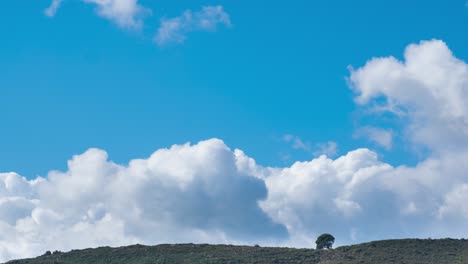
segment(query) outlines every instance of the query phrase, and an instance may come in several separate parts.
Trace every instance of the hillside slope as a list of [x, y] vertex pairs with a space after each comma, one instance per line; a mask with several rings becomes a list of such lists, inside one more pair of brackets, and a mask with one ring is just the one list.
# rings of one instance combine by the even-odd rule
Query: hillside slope
[[33, 259], [17, 260], [6, 262], [10, 264], [76, 264], [81, 263], [105, 264], [182, 263], [272, 263], [321, 263], [325, 264], [344, 263], [448, 263], [468, 263], [468, 240], [443, 239], [437, 240], [406, 239], [402, 240], [389, 240], [366, 243], [357, 245], [340, 247], [333, 250], [321, 250], [263, 247], [235, 246], [227, 245], [187, 244], [148, 246], [137, 245], [117, 248], [103, 247], [95, 249], [74, 250], [67, 253], [58, 253], [47, 256], [41, 256]]

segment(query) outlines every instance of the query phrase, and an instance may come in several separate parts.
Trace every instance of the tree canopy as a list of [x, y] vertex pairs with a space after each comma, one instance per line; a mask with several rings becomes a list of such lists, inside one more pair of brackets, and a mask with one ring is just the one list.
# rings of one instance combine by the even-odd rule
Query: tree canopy
[[329, 234], [326, 233], [321, 235], [317, 238], [316, 243], [317, 244], [316, 249], [322, 249], [326, 248], [328, 249], [332, 248], [332, 246], [335, 240], [335, 238], [330, 234]]

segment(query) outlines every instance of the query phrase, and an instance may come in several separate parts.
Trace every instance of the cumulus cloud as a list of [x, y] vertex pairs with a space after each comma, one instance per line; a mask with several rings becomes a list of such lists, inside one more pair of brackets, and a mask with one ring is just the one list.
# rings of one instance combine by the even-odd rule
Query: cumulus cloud
[[[395, 115], [402, 127], [402, 136], [406, 136], [409, 144], [426, 147], [430, 150], [428, 156], [416, 166], [403, 166], [395, 167], [379, 160], [377, 153], [366, 149], [354, 150], [334, 160], [324, 156], [305, 162], [297, 162], [290, 167], [265, 170], [250, 161], [248, 166], [260, 178], [264, 179], [269, 193], [268, 198], [260, 202], [262, 209], [277, 222], [286, 226], [290, 237], [290, 244], [300, 246], [312, 243], [313, 234], [328, 232], [336, 233], [337, 241], [344, 243], [386, 238], [417, 237], [460, 237], [460, 231], [467, 228], [467, 209], [465, 204], [468, 180], [467, 170], [468, 150], [467, 132], [468, 118], [468, 64], [456, 58], [444, 42], [437, 39], [407, 46], [403, 62], [392, 57], [371, 59], [365, 66], [351, 71], [350, 84], [356, 95], [356, 102], [364, 109], [378, 110], [375, 114], [380, 117], [383, 111]], [[388, 131], [378, 127], [372, 127], [366, 131], [371, 140], [390, 149], [392, 141]]]
[[[404, 111], [405, 127], [411, 143], [425, 145], [432, 150], [426, 158], [415, 166], [395, 166], [379, 160], [377, 153], [365, 148], [353, 150], [335, 159], [323, 155], [309, 161], [295, 162], [291, 167], [268, 167], [257, 164], [254, 158], [237, 149], [233, 151], [219, 139], [211, 139], [194, 144], [176, 145], [166, 149], [156, 150], [149, 158], [130, 160], [126, 166], [109, 161], [106, 151], [91, 149], [70, 159], [67, 171], [52, 171], [45, 176], [29, 180], [15, 173], [0, 173], [0, 260], [38, 255], [47, 250], [64, 250], [105, 245], [113, 246], [136, 243], [206, 242], [213, 243], [259, 243], [265, 245], [280, 245], [312, 247], [317, 235], [324, 232], [332, 233], [340, 244], [387, 238], [418, 237], [459, 237], [468, 226], [468, 209], [465, 202], [468, 197], [468, 151], [466, 139], [466, 106], [460, 103], [460, 98], [467, 99], [466, 63], [455, 58], [443, 42], [435, 40], [408, 46], [404, 63], [392, 58], [373, 59], [361, 68], [352, 71], [350, 81], [357, 95], [356, 100], [363, 108], [386, 101], [389, 112], [395, 107]], [[438, 125], [445, 125], [433, 131], [428, 131]]]
[[466, 202], [468, 199], [468, 184], [462, 184], [446, 195], [444, 201], [443, 206], [439, 210], [439, 217], [443, 218], [444, 217], [457, 216], [461, 216], [468, 220], [468, 206]]
[[464, 202], [466, 188], [459, 187], [460, 182], [466, 183], [468, 179], [464, 172], [467, 168], [460, 166], [468, 155], [446, 157], [442, 159], [429, 159], [413, 167], [401, 166], [396, 168], [378, 160], [376, 153], [366, 149], [358, 149], [334, 160], [328, 159], [324, 156], [308, 162], [298, 162], [288, 168], [279, 168], [264, 177], [269, 193], [268, 198], [261, 202], [261, 206], [275, 221], [286, 226], [291, 239], [289, 243], [296, 246], [312, 245], [314, 235], [329, 231], [335, 234], [339, 242], [346, 243], [387, 238], [418, 237], [443, 237], [447, 236], [460, 237], [459, 231], [466, 228], [466, 208]]
[[161, 24], [154, 39], [155, 42], [160, 46], [172, 43], [180, 43], [184, 42], [190, 32], [197, 31], [216, 31], [219, 24], [220, 25], [231, 26], [230, 16], [224, 10], [222, 6], [207, 6], [202, 8], [202, 10], [193, 13], [191, 10], [186, 10], [181, 16], [173, 18], [161, 20]]
[[236, 167], [236, 155], [221, 140], [213, 139], [193, 145], [175, 145], [168, 149], [157, 150], [147, 159], [131, 160], [127, 167], [109, 161], [105, 150], [91, 149], [82, 154], [74, 156], [68, 163], [68, 171], [52, 171], [45, 177], [31, 181], [14, 173], [0, 174], [0, 233], [4, 235], [0, 241], [0, 260], [37, 255], [52, 249], [66, 250], [101, 245], [122, 245], [136, 243], [198, 242], [229, 243], [237, 241], [245, 243], [264, 241], [280, 241], [287, 236], [286, 230], [282, 225], [273, 223], [258, 205], [258, 201], [266, 198], [267, 190], [263, 180], [243, 173]]
[[[82, 0], [83, 2], [95, 5], [97, 14], [102, 17], [111, 20], [119, 26], [125, 28], [139, 28], [143, 25], [142, 17], [146, 14], [150, 13], [152, 11], [149, 9], [144, 7], [138, 3], [138, 0]], [[50, 6], [45, 10], [45, 14], [51, 17], [55, 15], [59, 7], [63, 0], [53, 0]]]
[[445, 43], [439, 40], [432, 40], [410, 45], [406, 49], [404, 56], [405, 61], [398, 61], [395, 57], [375, 58], [369, 61], [364, 67], [351, 71], [350, 82], [357, 95], [356, 102], [361, 105], [374, 105], [383, 102], [385, 111], [401, 113], [407, 122], [406, 131], [411, 142], [427, 148], [435, 152], [441, 152], [468, 149], [468, 103], [468, 65], [455, 57]]
[[52, 171], [44, 178], [29, 180], [14, 173], [0, 173], [0, 259], [4, 260], [41, 254], [47, 250], [66, 250], [107, 245], [114, 246], [137, 243], [153, 244], [178, 242], [241, 243], [311, 247], [316, 236], [323, 232], [332, 232], [338, 239], [338, 243], [395, 237], [456, 236], [461, 228], [466, 228], [465, 187], [460, 187], [458, 183], [468, 181], [465, 167], [453, 165], [463, 164], [468, 155], [426, 160], [415, 167], [394, 167], [379, 160], [376, 153], [367, 149], [356, 149], [334, 160], [323, 156], [308, 161], [295, 163], [290, 167], [278, 168], [262, 167], [240, 150], [231, 151], [221, 140], [212, 139], [193, 145], [175, 145], [167, 149], [159, 149], [146, 159], [131, 160], [126, 166], [108, 160], [107, 153], [98, 149], [91, 149], [82, 154], [74, 156], [68, 163], [67, 172]]

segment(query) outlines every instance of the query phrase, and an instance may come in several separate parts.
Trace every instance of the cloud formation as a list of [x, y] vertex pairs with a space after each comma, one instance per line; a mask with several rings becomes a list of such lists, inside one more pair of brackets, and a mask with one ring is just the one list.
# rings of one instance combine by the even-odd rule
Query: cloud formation
[[[140, 28], [143, 24], [143, 17], [148, 14], [151, 13], [151, 9], [144, 7], [138, 3], [138, 0], [81, 0], [82, 2], [94, 5], [96, 8], [96, 13], [100, 16], [109, 20], [113, 22], [120, 27], [125, 28], [132, 29], [136, 29]], [[63, 0], [52, 0], [51, 5], [44, 11], [47, 16], [51, 17], [55, 16], [59, 8], [63, 2]]]
[[94, 4], [98, 15], [107, 19], [111, 20], [119, 26], [125, 28], [139, 28], [143, 25], [142, 16], [152, 11], [140, 5], [137, 0], [82, 0], [86, 3]]
[[289, 134], [287, 134], [282, 137], [283, 142], [290, 143], [292, 148], [297, 150], [301, 150], [310, 151], [311, 149], [310, 143], [308, 142], [304, 142], [300, 137]]
[[316, 145], [317, 149], [313, 154], [316, 156], [326, 155], [326, 156], [330, 157], [334, 157], [338, 152], [338, 145], [336, 142], [332, 141], [329, 141], [325, 143], [319, 143]]
[[118, 165], [108, 160], [107, 153], [98, 149], [91, 149], [80, 155], [74, 156], [68, 163], [68, 170], [64, 172], [52, 171], [46, 177], [30, 181], [14, 173], [0, 174], [0, 230], [3, 237], [0, 241], [0, 260], [37, 255], [48, 249], [68, 249], [104, 245], [123, 245], [132, 243], [199, 242], [227, 243], [235, 241], [252, 242], [281, 240], [287, 236], [286, 229], [279, 224], [274, 224], [258, 205], [257, 201], [266, 198], [267, 190], [264, 182], [257, 178], [242, 174], [236, 169], [236, 157], [222, 141], [213, 139], [193, 145], [175, 145], [168, 149], [159, 149], [148, 158], [130, 161], [128, 166]]
[[357, 137], [361, 137], [366, 138], [370, 141], [373, 142], [387, 150], [391, 150], [393, 143], [393, 132], [385, 129], [373, 127], [371, 126], [367, 126], [360, 128], [355, 132], [354, 136]]
[[322, 143], [318, 143], [313, 146], [309, 141], [303, 141], [300, 137], [290, 134], [286, 134], [280, 139], [284, 142], [289, 143], [294, 150], [302, 150], [310, 153], [316, 156], [326, 155], [332, 157], [336, 155], [338, 151], [338, 145], [336, 142], [330, 141]]
[[412, 143], [425, 147], [434, 152], [442, 152], [458, 150], [463, 151], [468, 150], [468, 103], [468, 65], [455, 57], [445, 43], [439, 40], [432, 40], [410, 45], [406, 49], [404, 55], [405, 61], [398, 61], [395, 57], [375, 58], [369, 61], [364, 67], [351, 71], [350, 81], [353, 89], [356, 93], [356, 102], [360, 105], [373, 105], [380, 104], [376, 109], [398, 114], [406, 121], [405, 134]]
[[[404, 112], [405, 128], [410, 143], [427, 146], [431, 151], [427, 158], [414, 166], [394, 166], [379, 160], [377, 152], [364, 148], [353, 150], [333, 160], [324, 155], [309, 161], [297, 162], [289, 167], [266, 167], [258, 164], [241, 150], [232, 150], [219, 139], [211, 139], [194, 144], [176, 145], [166, 149], [157, 149], [149, 158], [131, 160], [126, 166], [109, 161], [106, 151], [91, 149], [70, 159], [66, 172], [52, 171], [44, 177], [29, 180], [15, 173], [0, 173], [0, 261], [41, 254], [47, 250], [65, 250], [106, 245], [113, 246], [136, 243], [152, 244], [178, 242], [239, 243], [312, 247], [317, 235], [324, 232], [332, 233], [340, 244], [387, 238], [416, 237], [459, 237], [468, 226], [468, 174], [468, 149], [466, 139], [466, 106], [458, 103], [467, 100], [467, 64], [455, 58], [443, 42], [434, 40], [408, 46], [404, 63], [391, 57], [372, 59], [363, 67], [352, 71], [350, 80], [357, 97], [356, 101], [365, 108], [385, 101], [388, 111]], [[437, 125], [445, 126], [431, 131]], [[454, 137], [447, 138], [444, 133]]]
[[190, 32], [197, 31], [210, 31], [212, 32], [217, 30], [218, 25], [224, 25], [230, 27], [231, 23], [230, 17], [224, 10], [222, 6], [204, 6], [201, 11], [193, 12], [190, 10], [186, 10], [181, 16], [173, 18], [161, 20], [161, 24], [154, 39], [157, 44], [161, 46], [173, 43], [180, 43], [184, 42]]
[[60, 7], [62, 0], [53, 0], [49, 7], [44, 10], [45, 15], [51, 17], [55, 16], [56, 12], [57, 12], [59, 7]]
[[[173, 43], [180, 43], [184, 42], [190, 32], [197, 31], [205, 31], [212, 32], [216, 31], [219, 25], [224, 25], [228, 27], [232, 25], [229, 14], [225, 12], [222, 6], [205, 6], [200, 11], [194, 12], [190, 10], [186, 10], [181, 16], [167, 19], [167, 18], [161, 19], [161, 24], [154, 38], [154, 42], [161, 46]], [[140, 29], [143, 25], [143, 18], [147, 15], [152, 13], [152, 10], [139, 4], [138, 0], [81, 0], [82, 2], [94, 5], [96, 8], [96, 14], [113, 22], [121, 28], [132, 29]], [[52, 0], [50, 6], [44, 10], [45, 16], [54, 17], [64, 0]]]

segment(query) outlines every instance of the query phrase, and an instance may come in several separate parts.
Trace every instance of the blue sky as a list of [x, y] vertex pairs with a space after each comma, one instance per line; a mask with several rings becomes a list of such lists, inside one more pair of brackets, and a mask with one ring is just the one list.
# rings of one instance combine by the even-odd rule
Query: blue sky
[[[393, 1], [217, 1], [71, 0], [41, 1], [5, 1], [0, 9], [0, 132], [0, 197], [8, 202], [0, 203], [0, 220], [9, 224], [9, 232], [22, 232], [24, 224], [45, 235], [58, 222], [62, 227], [56, 236], [75, 238], [62, 249], [92, 246], [108, 241], [114, 244], [176, 242], [182, 241], [243, 243], [258, 242], [272, 245], [307, 246], [322, 231], [336, 234], [340, 244], [395, 237], [457, 236], [466, 224], [468, 209], [458, 202], [468, 197], [468, 182], [462, 164], [468, 153], [467, 65], [468, 57], [468, 9], [465, 0]], [[24, 244], [24, 252], [12, 247], [17, 241], [0, 241], [0, 260], [26, 256], [44, 250], [34, 241]], [[139, 228], [145, 227], [161, 230], [186, 230], [186, 234], [158, 240], [146, 237]], [[86, 219], [92, 233], [105, 234], [98, 239], [79, 235], [76, 230], [80, 219]], [[122, 207], [112, 205], [118, 201], [116, 193], [128, 193], [132, 203]], [[118, 235], [110, 236], [99, 224], [108, 223]], [[139, 212], [136, 218], [125, 218], [130, 207]], [[252, 238], [252, 225], [258, 230], [258, 241]], [[63, 215], [62, 208], [77, 208]], [[62, 247], [49, 240], [47, 247]], [[320, 221], [309, 216], [324, 215]], [[130, 179], [131, 188], [121, 183]], [[104, 188], [109, 197], [98, 194]], [[378, 221], [385, 212], [387, 221]]]
[[[358, 67], [374, 56], [401, 56], [403, 48], [410, 43], [433, 38], [444, 39], [459, 58], [468, 58], [466, 30], [468, 15], [463, 1], [303, 1], [280, 2], [262, 1], [187, 1], [182, 4], [174, 1], [142, 1], [141, 4], [153, 10], [140, 31], [122, 29], [111, 22], [96, 15], [95, 7], [75, 1], [65, 1], [53, 19], [43, 15], [49, 1], [29, 1], [26, 8], [22, 2], [9, 1], [2, 6], [0, 29], [4, 37], [0, 45], [2, 101], [0, 168], [4, 171], [17, 171], [29, 177], [44, 174], [52, 168], [64, 168], [64, 160], [93, 146], [108, 150], [113, 160], [124, 162], [133, 157], [145, 157], [155, 149], [189, 141], [193, 142], [212, 137], [222, 138], [227, 144], [241, 148], [265, 165], [283, 165], [297, 159], [311, 159], [310, 153], [290, 150], [279, 138], [291, 133], [313, 144], [336, 140], [341, 153], [362, 146], [376, 147], [352, 137], [352, 132], [361, 122], [345, 79], [349, 74], [348, 65]], [[177, 17], [186, 9], [196, 10], [206, 5], [222, 5], [233, 21], [231, 27], [220, 26], [216, 32], [192, 32], [183, 43], [159, 47], [152, 40], [162, 17]], [[399, 164], [408, 162], [412, 163], [417, 159], [398, 143], [391, 152], [382, 152], [384, 159]], [[291, 160], [283, 160], [286, 154], [292, 156]]]

